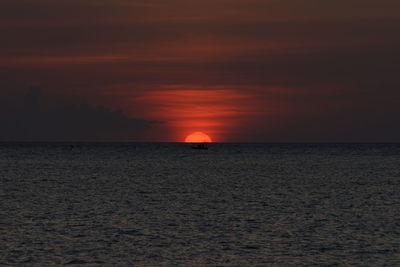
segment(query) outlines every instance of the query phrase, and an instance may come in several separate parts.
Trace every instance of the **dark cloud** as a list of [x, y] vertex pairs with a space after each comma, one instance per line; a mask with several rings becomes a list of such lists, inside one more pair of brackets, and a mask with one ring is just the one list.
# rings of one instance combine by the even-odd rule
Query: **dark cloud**
[[0, 141], [119, 141], [137, 139], [143, 139], [143, 133], [151, 127], [155, 122], [131, 118], [129, 118], [120, 111], [111, 111], [104, 107], [95, 107], [85, 104], [76, 104], [61, 106], [50, 108], [45, 108], [42, 102], [43, 98], [40, 90], [31, 88], [28, 92], [20, 108], [12, 109], [3, 109], [1, 113], [0, 120], [1, 129], [0, 136]]

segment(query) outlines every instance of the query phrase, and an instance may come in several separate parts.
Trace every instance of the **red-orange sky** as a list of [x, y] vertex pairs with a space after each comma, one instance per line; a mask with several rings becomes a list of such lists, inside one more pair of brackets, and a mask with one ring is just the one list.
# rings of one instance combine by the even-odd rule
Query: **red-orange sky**
[[[398, 121], [400, 114], [400, 36], [397, 32], [400, 25], [400, 2], [396, 0], [343, 0], [331, 1], [309, 0], [147, 0], [1, 0], [0, 5], [0, 122], [2, 126], [0, 141], [20, 140], [101, 141], [183, 141], [188, 134], [197, 131], [207, 132], [216, 142], [400, 142], [400, 127]], [[30, 86], [38, 87], [41, 91], [27, 90]]]

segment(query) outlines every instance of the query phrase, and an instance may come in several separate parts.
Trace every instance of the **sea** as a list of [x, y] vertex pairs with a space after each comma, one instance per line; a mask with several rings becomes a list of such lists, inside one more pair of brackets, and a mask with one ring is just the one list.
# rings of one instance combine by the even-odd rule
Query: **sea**
[[0, 266], [53, 266], [76, 265], [99, 266], [352, 266], [400, 266], [400, 144], [210, 144], [209, 150], [197, 150], [185, 143], [0, 143]]

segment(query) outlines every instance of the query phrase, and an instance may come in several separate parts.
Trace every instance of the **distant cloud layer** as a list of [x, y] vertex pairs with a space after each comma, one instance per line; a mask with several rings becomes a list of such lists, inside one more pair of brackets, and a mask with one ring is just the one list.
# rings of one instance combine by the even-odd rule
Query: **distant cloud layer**
[[[22, 90], [33, 83], [56, 95], [88, 98], [88, 106], [68, 106], [67, 110], [56, 109], [42, 115], [40, 125], [47, 125], [52, 114], [68, 118], [79, 113], [87, 120], [93, 121], [93, 125], [77, 120], [73, 129], [82, 127], [88, 136], [94, 136], [103, 125], [95, 123], [106, 118], [116, 124], [112, 137], [124, 139], [124, 128], [154, 125], [147, 131], [146, 138], [156, 141], [180, 141], [188, 131], [208, 131], [218, 136], [220, 141], [325, 141], [400, 142], [400, 127], [397, 121], [400, 114], [400, 36], [397, 32], [400, 25], [400, 2], [396, 0], [205, 0], [73, 0], [69, 1], [37, 0], [1, 0], [0, 5], [0, 97], [12, 104], [17, 102]], [[52, 134], [47, 130], [48, 138], [63, 135], [55, 130]], [[127, 116], [109, 111], [120, 108]], [[99, 105], [108, 108], [102, 110], [91, 107]], [[139, 136], [134, 134], [129, 140], [138, 140]], [[151, 124], [150, 121], [163, 121], [163, 124]], [[141, 118], [132, 121], [126, 117]], [[77, 134], [70, 132], [71, 138]], [[107, 130], [103, 130], [105, 139]]]
[[143, 131], [149, 128], [154, 122], [130, 118], [126, 117], [121, 111], [111, 111], [104, 107], [94, 107], [84, 104], [60, 106], [48, 109], [44, 109], [41, 104], [42, 97], [40, 89], [30, 89], [21, 108], [12, 110], [3, 110], [0, 119], [1, 130], [0, 135], [0, 141], [113, 141], [130, 140], [143, 137]]

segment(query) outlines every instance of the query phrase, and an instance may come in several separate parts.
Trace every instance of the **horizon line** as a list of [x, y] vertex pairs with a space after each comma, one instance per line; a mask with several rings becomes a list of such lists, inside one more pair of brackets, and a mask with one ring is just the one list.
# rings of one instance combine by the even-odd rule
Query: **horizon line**
[[[238, 142], [209, 142], [209, 144], [400, 144], [400, 141], [396, 142], [388, 141], [367, 141], [369, 142], [361, 141], [296, 141], [284, 141], [286, 142], [281, 141], [277, 142], [271, 141], [256, 141], [252, 142], [246, 141], [240, 141]], [[192, 144], [187, 142], [181, 141], [136, 141], [0, 141], [0, 144], [25, 143], [32, 143], [30, 144], [40, 143], [67, 144], [77, 143], [98, 144], [105, 144], [109, 143], [122, 144], [129, 144], [127, 143], [136, 144]]]

